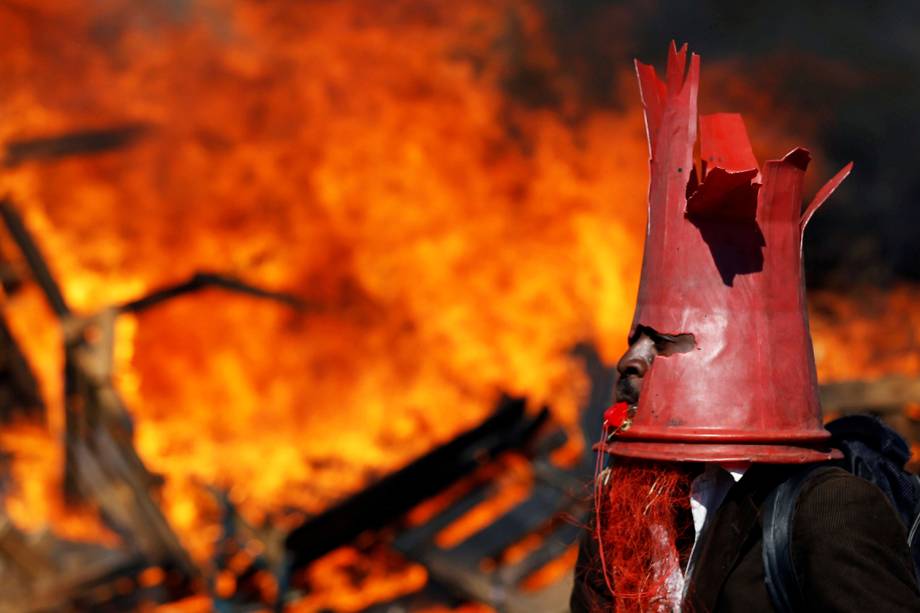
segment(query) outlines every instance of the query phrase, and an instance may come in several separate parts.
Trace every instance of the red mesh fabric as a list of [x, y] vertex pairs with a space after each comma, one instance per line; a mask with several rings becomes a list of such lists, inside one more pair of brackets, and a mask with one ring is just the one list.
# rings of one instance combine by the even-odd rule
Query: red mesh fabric
[[689, 493], [692, 476], [690, 466], [673, 463], [618, 458], [612, 468], [602, 473], [596, 483], [596, 537], [599, 543], [600, 562], [605, 582], [613, 597], [617, 613], [631, 612], [656, 613], [673, 610], [668, 581], [686, 555], [686, 543], [692, 544], [692, 521], [687, 521], [689, 517]]

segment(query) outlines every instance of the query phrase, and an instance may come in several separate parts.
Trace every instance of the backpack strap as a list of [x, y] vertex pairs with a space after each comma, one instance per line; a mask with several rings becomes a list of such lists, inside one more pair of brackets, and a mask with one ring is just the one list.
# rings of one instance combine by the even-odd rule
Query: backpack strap
[[830, 468], [822, 464], [809, 464], [797, 470], [770, 493], [763, 506], [762, 520], [763, 524], [763, 559], [765, 584], [776, 613], [793, 613], [806, 610], [803, 592], [795, 570], [791, 545], [794, 515], [800, 493], [806, 483], [819, 469]]

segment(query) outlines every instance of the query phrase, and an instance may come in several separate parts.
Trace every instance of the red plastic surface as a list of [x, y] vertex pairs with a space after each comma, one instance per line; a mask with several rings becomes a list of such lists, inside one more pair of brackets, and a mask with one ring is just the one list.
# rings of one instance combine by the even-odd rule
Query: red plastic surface
[[802, 267], [802, 233], [809, 218], [850, 172], [850, 164], [828, 182], [802, 214], [802, 186], [810, 155], [800, 148], [759, 168], [739, 114], [708, 115], [700, 119], [701, 180], [696, 184], [693, 155], [697, 134], [697, 94], [700, 58], [693, 53], [687, 69], [686, 45], [679, 51], [671, 44], [666, 79], [661, 81], [652, 67], [636, 62], [650, 148], [649, 223], [634, 324], [649, 327], [663, 334], [693, 334], [697, 345], [692, 352], [657, 357], [646, 374], [637, 412], [629, 429], [618, 434], [606, 448], [613, 454], [663, 459], [692, 458], [703, 461], [807, 462], [830, 458], [831, 450], [815, 449], [830, 437], [822, 425], [813, 352], [806, 313]]

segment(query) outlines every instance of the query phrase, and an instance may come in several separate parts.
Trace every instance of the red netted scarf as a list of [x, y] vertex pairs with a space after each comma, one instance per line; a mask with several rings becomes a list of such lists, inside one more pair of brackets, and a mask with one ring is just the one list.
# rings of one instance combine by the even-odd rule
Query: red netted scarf
[[689, 501], [690, 484], [693, 476], [693, 466], [674, 463], [622, 458], [617, 458], [612, 467], [601, 473], [596, 481], [595, 497], [596, 513], [595, 536], [598, 540], [599, 558], [604, 581], [614, 600], [616, 612], [659, 613], [673, 611], [680, 597], [679, 586], [675, 581], [681, 569], [693, 540], [693, 530]]

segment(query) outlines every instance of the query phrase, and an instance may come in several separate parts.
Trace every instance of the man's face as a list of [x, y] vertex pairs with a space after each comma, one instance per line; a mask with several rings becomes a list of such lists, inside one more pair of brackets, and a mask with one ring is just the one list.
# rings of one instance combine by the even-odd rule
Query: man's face
[[631, 406], [638, 404], [643, 379], [650, 368], [655, 358], [659, 356], [669, 356], [679, 353], [687, 353], [695, 348], [695, 340], [692, 334], [684, 334], [672, 335], [662, 334], [648, 327], [638, 326], [632, 338], [628, 349], [618, 362], [617, 367], [619, 376], [616, 386], [616, 402], [625, 402]]

